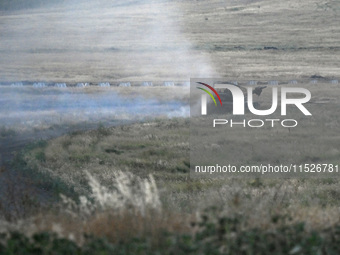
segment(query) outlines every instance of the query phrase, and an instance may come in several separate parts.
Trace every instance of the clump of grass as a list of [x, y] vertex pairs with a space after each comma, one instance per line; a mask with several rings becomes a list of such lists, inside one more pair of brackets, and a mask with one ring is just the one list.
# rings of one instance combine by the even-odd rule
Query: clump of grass
[[103, 211], [111, 209], [118, 213], [127, 211], [128, 210], [144, 215], [149, 209], [154, 210], [160, 210], [161, 206], [159, 194], [154, 178], [150, 175], [148, 179], [142, 179], [139, 177], [127, 172], [117, 171], [111, 177], [111, 188], [108, 188], [100, 184], [98, 180], [88, 173], [87, 176], [89, 181], [90, 193], [89, 197], [83, 196], [79, 197], [80, 203], [78, 204], [72, 200], [62, 195], [62, 199], [68, 211], [71, 212], [75, 209], [81, 214], [90, 215], [95, 211]]
[[[161, 239], [163, 243], [167, 238], [164, 232], [181, 233], [189, 230], [188, 225], [184, 224], [188, 219], [175, 213], [163, 211], [157, 187], [152, 176], [144, 179], [138, 177], [130, 173], [126, 173], [118, 171], [112, 181], [113, 185], [110, 187], [106, 187], [88, 173], [87, 176], [91, 191], [88, 197], [82, 196], [75, 200], [62, 195], [62, 201], [58, 210], [54, 209], [47, 213], [38, 214], [35, 216], [24, 220], [8, 227], [6, 231], [11, 232], [0, 238], [0, 243], [6, 244], [0, 248], [7, 249], [12, 249], [8, 245], [19, 236], [26, 253], [22, 254], [30, 254], [32, 248], [39, 246], [39, 242], [37, 242], [35, 233], [47, 235], [44, 246], [39, 248], [47, 249], [55, 242], [52, 240], [62, 240], [73, 243], [72, 247], [78, 247], [77, 249], [87, 249], [88, 239], [83, 235], [95, 237], [94, 239], [104, 238], [112, 244], [116, 244], [130, 242], [134, 243], [137, 238], [141, 238], [140, 242], [152, 243], [147, 246], [153, 246], [160, 242]], [[16, 231], [24, 234], [16, 233], [12, 236], [11, 231]], [[0, 233], [4, 225], [0, 221]], [[65, 252], [71, 252], [66, 249]], [[48, 234], [52, 232], [56, 234]]]

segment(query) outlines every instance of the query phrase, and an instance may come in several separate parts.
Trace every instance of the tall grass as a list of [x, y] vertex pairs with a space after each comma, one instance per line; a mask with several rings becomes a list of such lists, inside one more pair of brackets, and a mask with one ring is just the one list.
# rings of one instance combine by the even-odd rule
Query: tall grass
[[[38, 245], [35, 236], [48, 232], [49, 245], [43, 248], [55, 247], [51, 244], [63, 240], [68, 242], [67, 249], [82, 252], [89, 249], [116, 254], [284, 254], [339, 254], [339, 183], [339, 179], [284, 179], [259, 179], [255, 180], [226, 178], [217, 180], [188, 178], [188, 122], [183, 119], [165, 120], [149, 123], [103, 129], [76, 133], [55, 139], [39, 146], [33, 146], [22, 154], [17, 160], [31, 176], [37, 175], [45, 178], [63, 183], [58, 191], [65, 194], [55, 207], [27, 213], [9, 221], [4, 219], [0, 225], [0, 232], [6, 232], [2, 242], [6, 250], [10, 245], [5, 242], [20, 241], [28, 247]], [[89, 155], [89, 162], [74, 160], [75, 155]], [[44, 153], [44, 160], [36, 156], [40, 151]], [[67, 192], [71, 187], [76, 188], [73, 193]], [[19, 235], [11, 235], [13, 231], [20, 231]], [[21, 239], [28, 238], [27, 242]]]
[[62, 194], [62, 199], [66, 210], [71, 213], [75, 211], [82, 215], [92, 215], [96, 212], [110, 210], [117, 214], [122, 214], [128, 211], [144, 216], [151, 210], [160, 211], [161, 209], [161, 204], [158, 190], [154, 179], [151, 174], [148, 179], [143, 179], [128, 172], [117, 171], [111, 176], [109, 182], [111, 182], [110, 188], [101, 185], [97, 179], [87, 172], [87, 176], [89, 181], [89, 185], [91, 190], [89, 196], [80, 196], [78, 203]]
[[[268, 190], [258, 188], [254, 189], [253, 195], [259, 199], [247, 200], [240, 190], [236, 190], [229, 195], [228, 191], [224, 193], [227, 199], [214, 206], [199, 210], [196, 215], [175, 212], [165, 208], [160, 199], [160, 194], [152, 177], [143, 179], [132, 174], [118, 171], [112, 179], [113, 187], [106, 187], [88, 173], [87, 177], [91, 191], [89, 197], [81, 197], [78, 203], [64, 196], [59, 208], [43, 214], [39, 214], [19, 221], [14, 224], [4, 221], [0, 222], [0, 232], [4, 232], [0, 237], [0, 253], [5, 254], [50, 254], [53, 250], [53, 254], [121, 254], [240, 254], [248, 255], [255, 254], [274, 254], [339, 254], [340, 248], [340, 226], [338, 209], [333, 211], [328, 209], [326, 219], [323, 210], [313, 210], [309, 216], [307, 211], [303, 212], [294, 204], [284, 205], [294, 197], [294, 182], [283, 187], [274, 187]], [[263, 209], [268, 206], [268, 210]]]

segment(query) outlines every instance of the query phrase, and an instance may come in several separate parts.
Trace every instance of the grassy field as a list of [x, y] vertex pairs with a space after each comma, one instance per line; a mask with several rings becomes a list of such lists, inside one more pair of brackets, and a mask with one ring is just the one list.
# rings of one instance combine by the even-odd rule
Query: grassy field
[[339, 72], [338, 60], [339, 42], [339, 14], [340, 6], [338, 1], [314, 1], [283, 2], [278, 0], [272, 1], [228, 1], [223, 3], [214, 1], [160, 1], [129, 1], [99, 1], [95, 3], [83, 1], [78, 4], [64, 4], [53, 7], [14, 12], [2, 12], [0, 18], [0, 53], [0, 81], [39, 80], [57, 82], [82, 82], [152, 80], [187, 80], [191, 77], [219, 77], [255, 79], [284, 78], [294, 79], [318, 74], [324, 76], [337, 76]]
[[[186, 111], [175, 112], [171, 110], [189, 106], [189, 90], [182, 87], [167, 88], [161, 87], [101, 88], [95, 87], [62, 89], [1, 86], [0, 133], [1, 157], [15, 158], [0, 171], [0, 254], [240, 254], [244, 255], [289, 254], [340, 255], [339, 178], [262, 179], [258, 178], [239, 178], [199, 179], [190, 177], [190, 122]], [[216, 132], [216, 137], [228, 134], [219, 146], [233, 142], [226, 154], [232, 158], [242, 158], [241, 163], [256, 164], [288, 160], [339, 163], [339, 84], [330, 84], [329, 79], [339, 79], [339, 1], [281, 1], [277, 0], [207, 1], [103, 1], [89, 1], [53, 3], [52, 7], [34, 0], [34, 9], [20, 1], [13, 2], [12, 7], [0, 3], [0, 84], [14, 81], [77, 82], [139, 82], [188, 81], [190, 77], [221, 77], [230, 80], [286, 81], [299, 79], [299, 84], [311, 90], [312, 98], [307, 107], [313, 112], [313, 119], [305, 119], [295, 112], [291, 116], [301, 121], [301, 127], [287, 130], [283, 128], [223, 131]], [[270, 91], [267, 87], [259, 99], [263, 108], [270, 106]], [[26, 139], [36, 140], [10, 157], [6, 155], [27, 145]], [[309, 83], [313, 75], [320, 75], [317, 85]], [[138, 123], [112, 125], [122, 119]], [[213, 145], [202, 137], [202, 149]], [[54, 103], [62, 110], [46, 109]], [[94, 102], [95, 106], [82, 108], [82, 104]], [[254, 142], [244, 141], [250, 133]], [[102, 111], [107, 106], [114, 111]]]
[[[14, 204], [25, 200], [27, 216], [34, 212], [33, 217], [25, 220], [25, 226], [15, 224], [4, 227], [26, 233], [56, 232], [58, 236], [48, 236], [47, 243], [64, 236], [72, 240], [84, 250], [91, 243], [104, 242], [96, 239], [84, 239], [83, 233], [103, 239], [106, 246], [95, 248], [105, 250], [116, 249], [125, 254], [134, 254], [136, 249], [143, 254], [160, 251], [164, 254], [171, 254], [172, 250], [177, 250], [183, 254], [249, 254], [256, 252], [263, 254], [286, 254], [296, 250], [296, 254], [317, 254], [325, 248], [330, 255], [338, 253], [339, 203], [339, 180], [335, 178], [309, 179], [251, 179], [247, 178], [193, 179], [189, 177], [189, 120], [181, 118], [170, 120], [159, 120], [151, 122], [74, 133], [31, 147], [16, 160], [16, 166], [26, 173], [37, 187], [57, 196], [63, 194], [57, 208], [43, 209], [26, 198], [18, 197], [10, 201]], [[40, 244], [33, 240], [27, 242], [27, 249]], [[245, 141], [234, 142], [236, 148]], [[16, 240], [17, 236], [8, 236], [9, 240]], [[123, 244], [136, 246], [130, 250]]]

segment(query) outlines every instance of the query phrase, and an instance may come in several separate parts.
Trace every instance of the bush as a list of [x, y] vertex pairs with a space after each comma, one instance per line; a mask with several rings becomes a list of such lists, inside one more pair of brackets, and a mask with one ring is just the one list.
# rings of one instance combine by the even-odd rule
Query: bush
[[104, 238], [85, 235], [83, 244], [79, 245], [74, 241], [59, 237], [53, 233], [43, 232], [34, 234], [31, 238], [17, 232], [13, 232], [7, 235], [0, 235], [0, 254], [119, 254], [123, 255], [150, 254], [178, 254], [213, 255], [226, 254], [249, 255], [253, 254], [270, 255], [302, 254], [315, 255], [321, 254], [330, 255], [340, 254], [340, 226], [327, 230], [322, 233], [311, 231], [306, 231], [304, 223], [300, 223], [279, 226], [277, 229], [265, 231], [258, 229], [241, 230], [241, 220], [237, 217], [226, 217], [215, 219], [211, 219], [205, 214], [199, 224], [201, 228], [195, 235], [170, 233], [164, 232], [160, 238], [161, 242], [155, 247], [147, 237], [133, 238], [127, 241], [123, 242], [122, 241], [113, 243]]

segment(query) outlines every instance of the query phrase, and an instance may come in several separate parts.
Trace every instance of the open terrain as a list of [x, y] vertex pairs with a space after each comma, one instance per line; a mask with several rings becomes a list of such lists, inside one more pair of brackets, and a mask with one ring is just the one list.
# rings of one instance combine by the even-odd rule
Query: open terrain
[[[17, 157], [15, 167], [32, 181], [38, 188], [55, 197], [54, 201], [58, 201], [58, 195], [63, 194], [59, 203], [61, 210], [53, 209], [43, 216], [37, 212], [28, 226], [7, 225], [8, 229], [19, 229], [25, 233], [35, 233], [40, 231], [57, 232], [60, 237], [71, 237], [82, 247], [86, 247], [89, 241], [84, 240], [83, 233], [92, 234], [98, 237], [103, 237], [118, 250], [126, 249], [137, 238], [137, 246], [144, 251], [155, 252], [159, 250], [166, 254], [171, 254], [171, 250], [175, 249], [187, 254], [189, 249], [193, 253], [209, 254], [210, 249], [222, 250], [220, 254], [250, 254], [254, 251], [261, 251], [261, 254], [271, 254], [272, 251], [286, 253], [298, 250], [298, 254], [314, 254], [323, 249], [330, 250], [329, 255], [338, 252], [339, 204], [339, 178], [287, 179], [221, 178], [217, 179], [190, 179], [189, 144], [189, 119], [178, 118], [170, 120], [160, 119], [155, 121], [73, 133], [33, 146]], [[25, 201], [26, 206], [14, 216], [29, 215], [39, 209], [35, 202], [21, 196], [9, 201], [11, 205], [16, 205], [20, 201]], [[310, 152], [318, 151], [318, 144], [311, 141], [296, 148], [297, 156], [305, 160], [312, 155]], [[246, 141], [240, 137], [227, 137], [234, 140], [233, 146], [226, 154], [239, 150], [251, 149], [251, 145], [245, 147]], [[325, 153], [320, 154], [318, 160], [333, 158], [333, 163], [339, 163], [339, 151], [337, 155]], [[261, 145], [267, 138], [266, 133], [271, 131], [257, 132], [257, 140], [265, 151], [267, 145]], [[276, 147], [289, 145], [277, 139], [271, 146]], [[261, 157], [255, 156], [250, 160], [257, 163], [264, 161]], [[311, 130], [310, 136], [317, 134], [317, 130]], [[134, 254], [135, 250], [131, 249], [127, 254]], [[12, 192], [7, 192], [9, 199]], [[279, 149], [272, 154], [279, 153]]]
[[338, 75], [339, 71], [338, 54], [340, 47], [338, 38], [339, 34], [339, 17], [340, 5], [338, 1], [269, 1], [214, 1], [106, 1], [67, 3], [50, 7], [7, 12], [2, 10], [0, 17], [0, 81], [38, 80], [57, 82], [82, 82], [150, 80], [187, 80], [191, 77], [219, 77], [257, 79], [266, 79], [270, 77], [295, 79], [316, 74], [329, 77]]
[[[139, 84], [146, 80], [160, 86], [164, 81], [185, 82], [192, 77], [219, 77], [245, 84], [251, 79], [264, 83], [278, 79], [280, 86], [294, 80], [311, 91], [313, 97], [307, 107], [314, 114], [310, 120], [294, 112], [292, 116], [302, 124], [294, 129], [276, 128], [217, 131], [216, 136], [226, 135], [221, 143], [233, 144], [226, 153], [228, 157], [241, 159], [240, 164], [256, 164], [292, 160], [297, 163], [324, 162], [339, 164], [340, 152], [339, 121], [340, 85], [329, 81], [339, 79], [339, 21], [340, 1], [281, 1], [277, 0], [207, 1], [53, 1], [46, 3], [36, 0], [26, 2], [16, 1], [0, 3], [0, 151], [4, 167], [0, 167], [0, 233], [0, 253], [9, 254], [152, 254], [328, 254], [340, 254], [340, 191], [338, 178], [275, 179], [245, 178], [196, 179], [190, 177], [190, 148], [189, 89], [185, 87], [130, 87], [42, 88], [7, 86], [14, 82], [65, 82], [70, 85], [80, 82], [117, 84], [124, 81]], [[271, 105], [269, 85], [258, 99], [263, 109]], [[202, 136], [202, 149], [213, 145]], [[252, 133], [252, 141], [244, 139]]]

